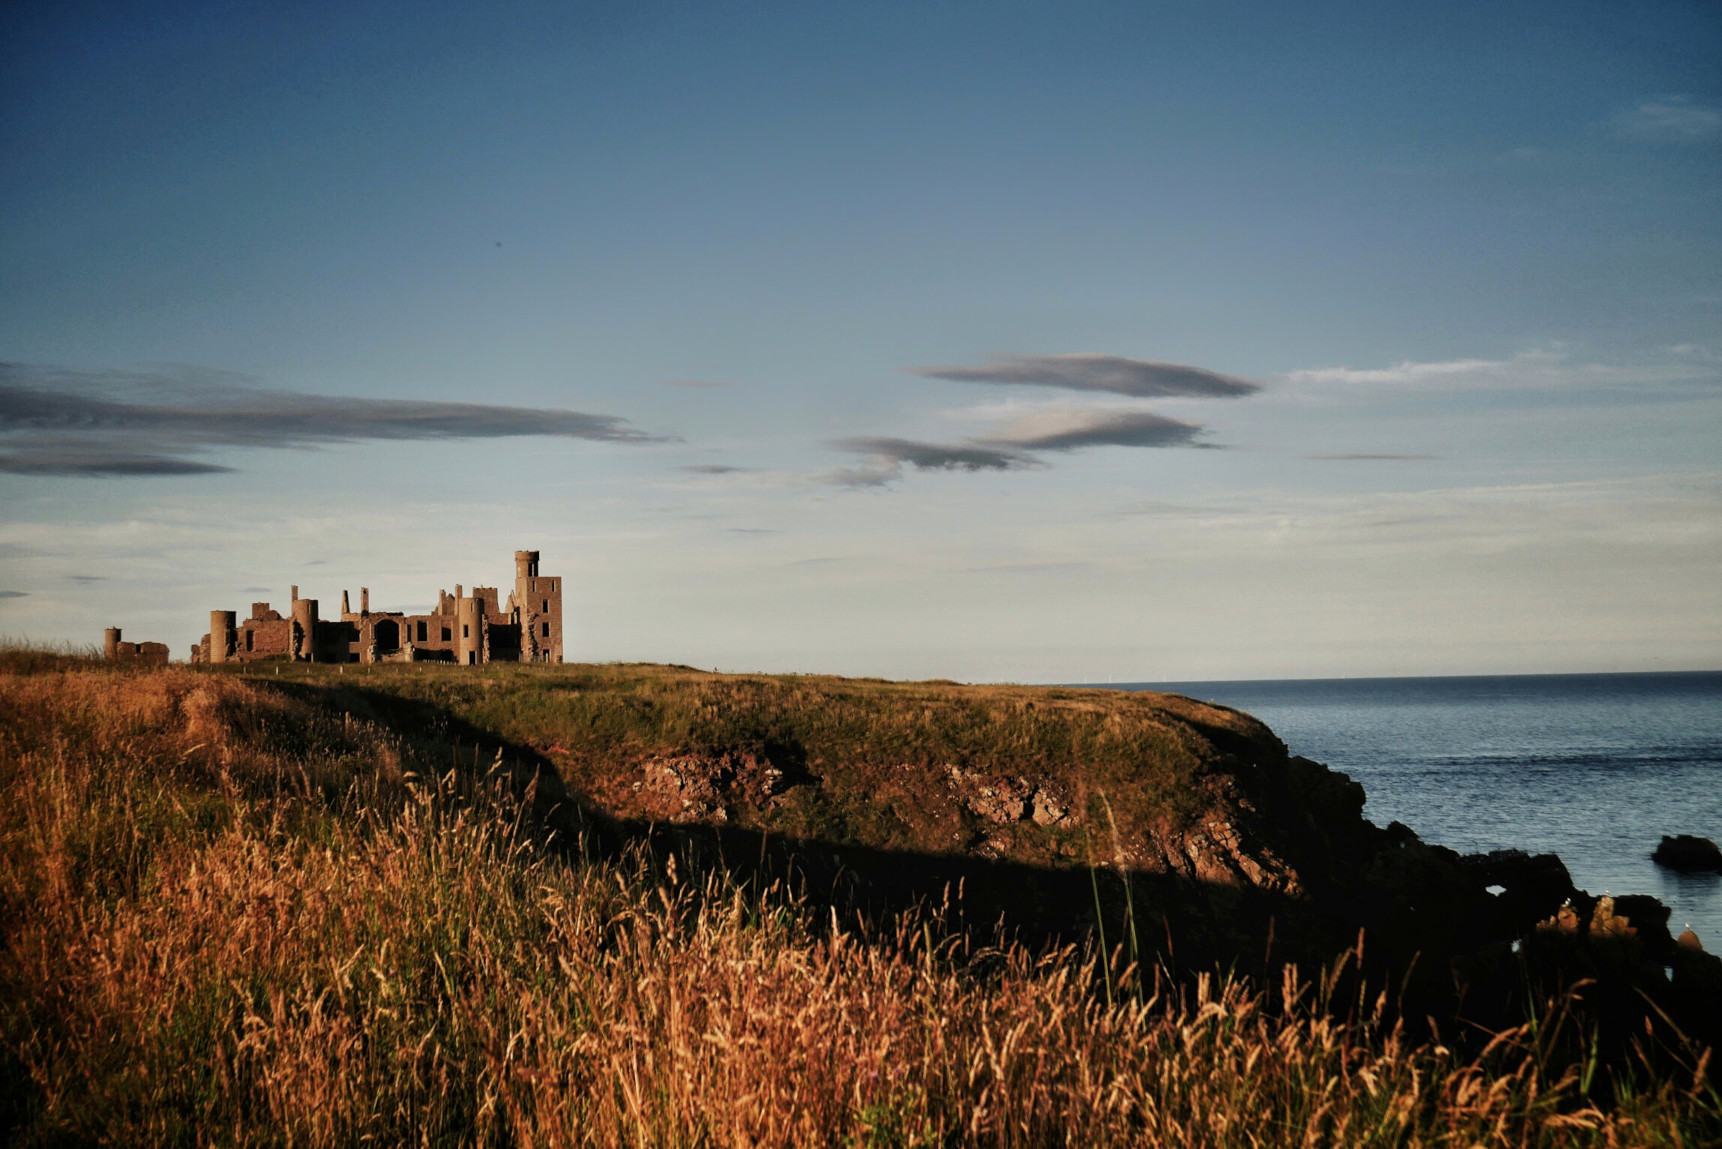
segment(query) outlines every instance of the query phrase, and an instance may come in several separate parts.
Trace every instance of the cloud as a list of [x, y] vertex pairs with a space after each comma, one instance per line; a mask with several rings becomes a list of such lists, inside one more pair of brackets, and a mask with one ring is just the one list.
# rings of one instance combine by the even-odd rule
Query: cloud
[[1572, 362], [1566, 352], [1558, 346], [1522, 352], [1507, 359], [1460, 359], [1428, 362], [1402, 361], [1383, 368], [1327, 367], [1289, 371], [1284, 377], [1289, 386], [1276, 389], [1278, 395], [1289, 398], [1309, 389], [1347, 388], [1390, 389], [1405, 391], [1454, 391], [1480, 388], [1525, 390], [1582, 387], [1640, 386], [1650, 384], [1675, 384], [1714, 379], [1716, 372], [1710, 365], [1690, 356], [1626, 365]]
[[624, 444], [663, 441], [627, 426], [625, 419], [566, 410], [417, 400], [378, 400], [266, 390], [236, 385], [235, 377], [177, 367], [148, 372], [87, 372], [0, 363], [0, 472], [48, 475], [184, 475], [218, 473], [232, 469], [197, 459], [203, 452], [216, 447], [300, 447], [369, 440], [444, 440], [545, 436]]
[[911, 465], [919, 469], [976, 471], [985, 470], [1004, 470], [1033, 465], [1033, 460], [1017, 451], [992, 447], [978, 443], [960, 444], [942, 444], [887, 437], [839, 439], [838, 446], [876, 458]]
[[1402, 361], [1386, 368], [1355, 369], [1348, 367], [1318, 368], [1297, 370], [1287, 373], [1287, 379], [1295, 384], [1356, 384], [1410, 387], [1428, 385], [1446, 385], [1483, 382], [1500, 379], [1514, 366], [1529, 368], [1535, 373], [1559, 359], [1535, 352], [1511, 360], [1465, 359], [1425, 363]]
[[0, 590], [0, 599], [13, 599], [17, 598], [28, 597], [28, 592], [24, 592], [12, 590]]
[[749, 472], [752, 468], [727, 465], [713, 464], [684, 465], [677, 469], [685, 472], [704, 475], [722, 475]]
[[991, 447], [977, 443], [961, 444], [942, 444], [888, 437], [838, 439], [834, 445], [843, 449], [866, 455], [871, 459], [897, 464], [907, 464], [918, 469], [975, 471], [1014, 469], [1033, 465], [1033, 460], [1019, 452]]
[[834, 446], [866, 456], [862, 466], [830, 473], [826, 481], [849, 487], [881, 487], [901, 477], [904, 466], [924, 470], [969, 471], [1034, 469], [1045, 465], [1034, 452], [1075, 450], [1088, 447], [1115, 446], [1156, 448], [1191, 446], [1204, 427], [1143, 411], [1115, 410], [1061, 410], [1030, 415], [991, 434], [954, 443], [938, 443], [890, 437], [851, 438], [834, 441]]
[[832, 485], [854, 489], [868, 489], [884, 487], [902, 477], [902, 469], [899, 464], [886, 460], [870, 460], [857, 467], [838, 469], [824, 473], [818, 481]]
[[1140, 411], [1070, 410], [1049, 412], [1028, 416], [985, 438], [987, 442], [1006, 443], [1025, 450], [1070, 450], [1094, 446], [1169, 447], [1190, 445], [1203, 429], [1201, 425]]
[[[988, 433], [950, 444], [889, 437], [847, 438], [832, 445], [866, 456], [861, 466], [830, 473], [825, 481], [849, 487], [881, 487], [901, 477], [904, 469], [977, 471], [1030, 469], [1044, 466], [1038, 452], [1060, 452], [1102, 446], [1153, 448], [1209, 446], [1196, 442], [1204, 426], [1137, 409], [1064, 407], [1032, 412]], [[1002, 355], [981, 366], [936, 366], [904, 369], [909, 373], [942, 380], [1045, 387], [1143, 397], [1239, 397], [1261, 390], [1256, 383], [1203, 368], [1099, 354]]]
[[[57, 476], [175, 476], [232, 472], [232, 468], [164, 455], [144, 454], [123, 450], [107, 450], [101, 443], [79, 443], [72, 445], [35, 444], [0, 454], [0, 473]], [[0, 404], [4, 403], [4, 394], [0, 391]]]
[[1696, 103], [1686, 96], [1670, 96], [1643, 101], [1629, 109], [1623, 109], [1610, 118], [1606, 126], [1610, 133], [1618, 137], [1643, 142], [1689, 144], [1702, 144], [1722, 138], [1722, 110]]
[[1238, 397], [1259, 391], [1257, 383], [1194, 366], [1134, 359], [1104, 354], [1078, 354], [1001, 356], [982, 366], [935, 366], [904, 369], [914, 375], [952, 381], [1053, 387], [1073, 390], [1108, 392], [1143, 398], [1174, 397]]

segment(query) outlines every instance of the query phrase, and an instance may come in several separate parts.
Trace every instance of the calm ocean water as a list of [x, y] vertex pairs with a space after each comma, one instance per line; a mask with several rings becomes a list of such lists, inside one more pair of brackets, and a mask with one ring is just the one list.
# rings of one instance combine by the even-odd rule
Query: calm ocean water
[[1650, 893], [1671, 906], [1674, 932], [1689, 922], [1711, 952], [1722, 951], [1722, 875], [1682, 876], [1663, 871], [1649, 860], [1662, 834], [1691, 833], [1722, 842], [1722, 672], [1163, 683], [1121, 685], [1123, 689], [1167, 690], [1245, 710], [1267, 723], [1292, 750], [1344, 771], [1363, 784], [1369, 797], [1364, 815], [1380, 825], [1401, 820], [1425, 839], [1468, 853], [1510, 847], [1560, 854], [1578, 886], [1594, 893]]

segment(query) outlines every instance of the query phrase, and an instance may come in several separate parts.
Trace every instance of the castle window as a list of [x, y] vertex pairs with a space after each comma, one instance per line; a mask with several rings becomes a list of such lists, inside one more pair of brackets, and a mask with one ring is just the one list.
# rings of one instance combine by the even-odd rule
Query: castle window
[[417, 641], [422, 643], [427, 641], [427, 623], [421, 620], [417, 624]]
[[470, 637], [470, 625], [462, 625], [462, 635], [463, 639]]
[[541, 613], [548, 613], [548, 600], [544, 600], [541, 609]]
[[443, 642], [447, 642], [451, 640], [451, 630], [448, 626], [441, 627], [441, 639]]
[[542, 624], [542, 635], [547, 638], [550, 634], [550, 626], [547, 622]]

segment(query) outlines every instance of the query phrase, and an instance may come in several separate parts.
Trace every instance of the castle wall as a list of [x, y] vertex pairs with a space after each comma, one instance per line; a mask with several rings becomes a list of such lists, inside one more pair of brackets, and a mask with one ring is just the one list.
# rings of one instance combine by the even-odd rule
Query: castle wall
[[145, 642], [139, 643], [122, 641], [122, 628], [112, 627], [104, 631], [104, 655], [108, 661], [137, 661], [165, 665], [169, 660], [169, 649], [166, 644], [155, 642]]

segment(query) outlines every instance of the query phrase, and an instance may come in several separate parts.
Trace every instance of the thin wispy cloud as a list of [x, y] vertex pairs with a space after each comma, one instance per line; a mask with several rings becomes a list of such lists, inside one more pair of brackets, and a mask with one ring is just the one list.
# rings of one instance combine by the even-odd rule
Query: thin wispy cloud
[[0, 590], [0, 599], [12, 599], [28, 597], [28, 592], [24, 592], [12, 590]]
[[1505, 359], [1470, 358], [1428, 362], [1402, 361], [1380, 368], [1327, 367], [1289, 371], [1284, 377], [1287, 386], [1276, 388], [1275, 394], [1293, 397], [1312, 390], [1439, 391], [1477, 389], [1536, 389], [1628, 386], [1681, 383], [1715, 378], [1719, 374], [1713, 365], [1685, 356], [1627, 364], [1582, 363], [1574, 361], [1559, 347], [1526, 351]]
[[864, 456], [859, 466], [827, 472], [822, 481], [828, 484], [857, 489], [881, 488], [903, 477], [905, 468], [928, 471], [955, 471], [972, 472], [1029, 469], [1041, 465], [1036, 459], [1022, 452], [974, 443], [945, 444], [886, 437], [837, 440], [832, 445]]
[[1103, 446], [1150, 448], [1205, 446], [1194, 442], [1204, 429], [1201, 425], [1141, 411], [1080, 409], [1046, 412], [1028, 416], [986, 435], [951, 444], [889, 437], [850, 438], [835, 441], [832, 445], [865, 456], [860, 467], [832, 472], [827, 481], [850, 487], [881, 487], [902, 476], [904, 469], [978, 472], [1035, 469], [1045, 466], [1037, 452], [1060, 452]]
[[525, 436], [545, 436], [630, 444], [663, 441], [629, 426], [623, 418], [565, 410], [417, 400], [378, 400], [241, 387], [217, 375], [174, 369], [152, 372], [81, 372], [16, 364], [0, 364], [0, 472], [47, 475], [164, 476], [208, 474], [232, 469], [199, 457], [216, 448], [305, 447], [357, 441], [483, 439]]
[[870, 459], [893, 465], [907, 465], [924, 470], [977, 471], [1017, 469], [1034, 465], [1034, 460], [1020, 451], [977, 443], [943, 444], [888, 437], [865, 437], [837, 440], [834, 444], [839, 448], [861, 454]]
[[1405, 386], [1486, 380], [1500, 377], [1508, 367], [1516, 365], [1537, 368], [1544, 365], [1542, 360], [1525, 357], [1518, 361], [1470, 359], [1430, 362], [1402, 361], [1385, 368], [1365, 368], [1337, 367], [1294, 370], [1286, 376], [1292, 383], [1345, 384], [1370, 384], [1386, 386]]
[[753, 468], [718, 464], [696, 464], [694, 465], [685, 465], [677, 468], [683, 472], [702, 475], [724, 475], [749, 472]]
[[[158, 444], [122, 443], [118, 436], [97, 432], [86, 438], [19, 437], [0, 432], [0, 443], [16, 442], [20, 438], [26, 439], [21, 445], [0, 452], [0, 472], [21, 475], [135, 477], [166, 477], [230, 473], [234, 468], [153, 451]], [[176, 444], [166, 449], [191, 452], [204, 449], [202, 445]], [[7, 397], [0, 388], [0, 408]]]
[[1002, 385], [1039, 386], [1081, 391], [1113, 393], [1141, 398], [1190, 397], [1233, 398], [1260, 391], [1260, 385], [1249, 380], [1190, 365], [1142, 360], [1107, 354], [1079, 353], [1047, 355], [1018, 354], [996, 357], [980, 366], [934, 366], [907, 368], [908, 373], [934, 379]]
[[1070, 410], [1043, 413], [1024, 418], [987, 437], [987, 442], [1008, 443], [1025, 450], [1063, 451], [1098, 446], [1114, 446], [1155, 448], [1191, 445], [1203, 429], [1202, 425], [1140, 411], [1096, 410]]
[[1722, 110], [1698, 103], [1685, 96], [1669, 96], [1642, 101], [1631, 108], [1618, 111], [1606, 124], [1608, 131], [1618, 138], [1650, 143], [1704, 144], [1722, 140]]

